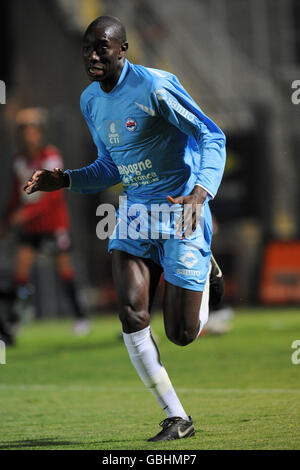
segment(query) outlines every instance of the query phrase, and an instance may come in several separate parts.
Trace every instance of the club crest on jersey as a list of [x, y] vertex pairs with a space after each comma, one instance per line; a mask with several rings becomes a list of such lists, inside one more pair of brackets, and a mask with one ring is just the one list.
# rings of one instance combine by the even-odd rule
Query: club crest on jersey
[[131, 132], [135, 131], [137, 127], [137, 123], [135, 119], [131, 118], [128, 118], [126, 121], [125, 126], [126, 124], [126, 129], [130, 132]]

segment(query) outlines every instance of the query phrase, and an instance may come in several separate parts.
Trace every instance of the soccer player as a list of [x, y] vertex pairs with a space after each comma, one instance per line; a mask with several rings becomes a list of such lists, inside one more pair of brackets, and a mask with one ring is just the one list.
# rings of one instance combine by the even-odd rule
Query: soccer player
[[151, 335], [150, 324], [150, 311], [156, 287], [163, 269], [165, 280], [165, 287], [163, 311], [166, 335], [175, 344], [185, 346], [197, 338], [208, 318], [209, 270], [219, 271], [211, 260], [212, 223], [208, 201], [215, 196], [222, 177], [225, 161], [225, 138], [223, 133], [201, 110], [185, 90], [175, 76], [168, 72], [130, 63], [126, 58], [128, 44], [124, 27], [120, 21], [113, 17], [104, 16], [98, 18], [88, 26], [83, 39], [83, 58], [87, 74], [92, 83], [81, 95], [81, 109], [89, 127], [98, 150], [98, 158], [89, 166], [75, 170], [36, 171], [23, 189], [29, 194], [39, 191], [50, 191], [66, 187], [82, 193], [94, 192], [122, 181], [129, 209], [126, 216], [120, 206], [117, 227], [125, 224], [130, 232], [133, 216], [128, 214], [135, 203], [151, 214], [152, 205], [165, 203], [176, 210], [189, 206], [191, 233], [187, 234], [185, 219], [176, 217], [176, 225], [168, 228], [171, 237], [150, 238], [146, 236], [142, 239], [129, 235], [125, 238], [116, 230], [110, 240], [109, 250], [112, 254], [113, 275], [120, 306], [119, 316], [122, 323], [124, 340], [131, 360], [144, 384], [150, 389], [167, 416], [161, 423], [162, 430], [149, 440], [158, 441], [185, 438], [194, 435], [193, 421], [183, 407], [161, 362], [158, 349]]
[[14, 275], [14, 282], [17, 298], [25, 299], [30, 296], [30, 279], [31, 269], [37, 253], [43, 250], [53, 256], [66, 294], [72, 307], [76, 319], [74, 325], [74, 332], [80, 335], [89, 332], [89, 322], [79, 297], [75, 281], [74, 269], [70, 257], [71, 242], [69, 230], [70, 227], [68, 209], [62, 192], [50, 193], [36, 193], [30, 200], [23, 192], [24, 181], [31, 176], [34, 169], [40, 167], [47, 169], [63, 165], [62, 158], [57, 148], [45, 142], [45, 127], [47, 119], [45, 110], [38, 108], [27, 108], [18, 112], [16, 118], [17, 130], [18, 152], [14, 159], [14, 182], [11, 196], [5, 216], [5, 224], [9, 227], [15, 228], [17, 232], [17, 242], [16, 259]]

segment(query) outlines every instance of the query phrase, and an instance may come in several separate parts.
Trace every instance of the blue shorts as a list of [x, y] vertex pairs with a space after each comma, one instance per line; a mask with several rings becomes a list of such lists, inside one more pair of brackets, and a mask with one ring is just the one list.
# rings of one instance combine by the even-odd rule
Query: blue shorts
[[[195, 291], [203, 291], [208, 274], [211, 252], [210, 247], [212, 235], [212, 220], [209, 206], [207, 203], [202, 207], [201, 220], [193, 234], [183, 240], [178, 237], [171, 237], [167, 239], [157, 238], [153, 239], [148, 237], [133, 239], [128, 232], [127, 238], [118, 236], [115, 232], [110, 239], [108, 248], [110, 253], [114, 250], [120, 250], [141, 258], [149, 258], [156, 263], [162, 266], [165, 280], [174, 285]], [[127, 226], [132, 222], [132, 218], [128, 217], [127, 220], [123, 220]], [[118, 213], [117, 226], [120, 221], [120, 213]]]

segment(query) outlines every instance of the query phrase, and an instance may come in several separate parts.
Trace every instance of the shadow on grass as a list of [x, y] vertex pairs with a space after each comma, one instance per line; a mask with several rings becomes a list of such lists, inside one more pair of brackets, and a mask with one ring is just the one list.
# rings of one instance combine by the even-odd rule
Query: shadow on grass
[[20, 440], [16, 441], [2, 442], [0, 445], [0, 450], [3, 450], [12, 448], [16, 449], [17, 448], [36, 447], [59, 446], [82, 445], [82, 442], [64, 441], [60, 441], [55, 439], [45, 438], [43, 439], [38, 439]]
[[36, 447], [53, 447], [78, 446], [84, 447], [85, 445], [88, 447], [93, 446], [99, 444], [113, 444], [133, 442], [144, 442], [138, 439], [134, 440], [130, 439], [118, 440], [109, 440], [93, 442], [86, 442], [64, 441], [60, 441], [55, 439], [47, 438], [42, 439], [33, 439], [23, 440], [4, 442], [0, 443], [0, 450], [19, 449], [29, 448]]

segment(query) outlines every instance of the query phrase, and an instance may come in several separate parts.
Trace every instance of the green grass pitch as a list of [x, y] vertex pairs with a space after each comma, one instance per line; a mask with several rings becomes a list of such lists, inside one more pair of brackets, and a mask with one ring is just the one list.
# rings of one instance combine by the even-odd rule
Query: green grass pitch
[[235, 318], [233, 331], [221, 337], [205, 337], [184, 348], [173, 345], [164, 336], [162, 317], [158, 314], [154, 316], [152, 326], [158, 338], [161, 357], [176, 390], [186, 410], [194, 419], [196, 435], [192, 438], [162, 443], [150, 443], [145, 440], [159, 431], [158, 423], [165, 417], [152, 395], [143, 385], [130, 362], [123, 342], [119, 339], [120, 325], [116, 316], [97, 317], [93, 322], [93, 329], [87, 337], [77, 338], [71, 332], [71, 321], [45, 321], [24, 325], [16, 348], [7, 350], [6, 365], [0, 365], [0, 420], [1, 424], [0, 449], [100, 449], [111, 450], [144, 449], [148, 450], [255, 449], [300, 449], [300, 365], [293, 365], [291, 360], [293, 340], [300, 339], [300, 312], [292, 309], [250, 310], [238, 312]]

